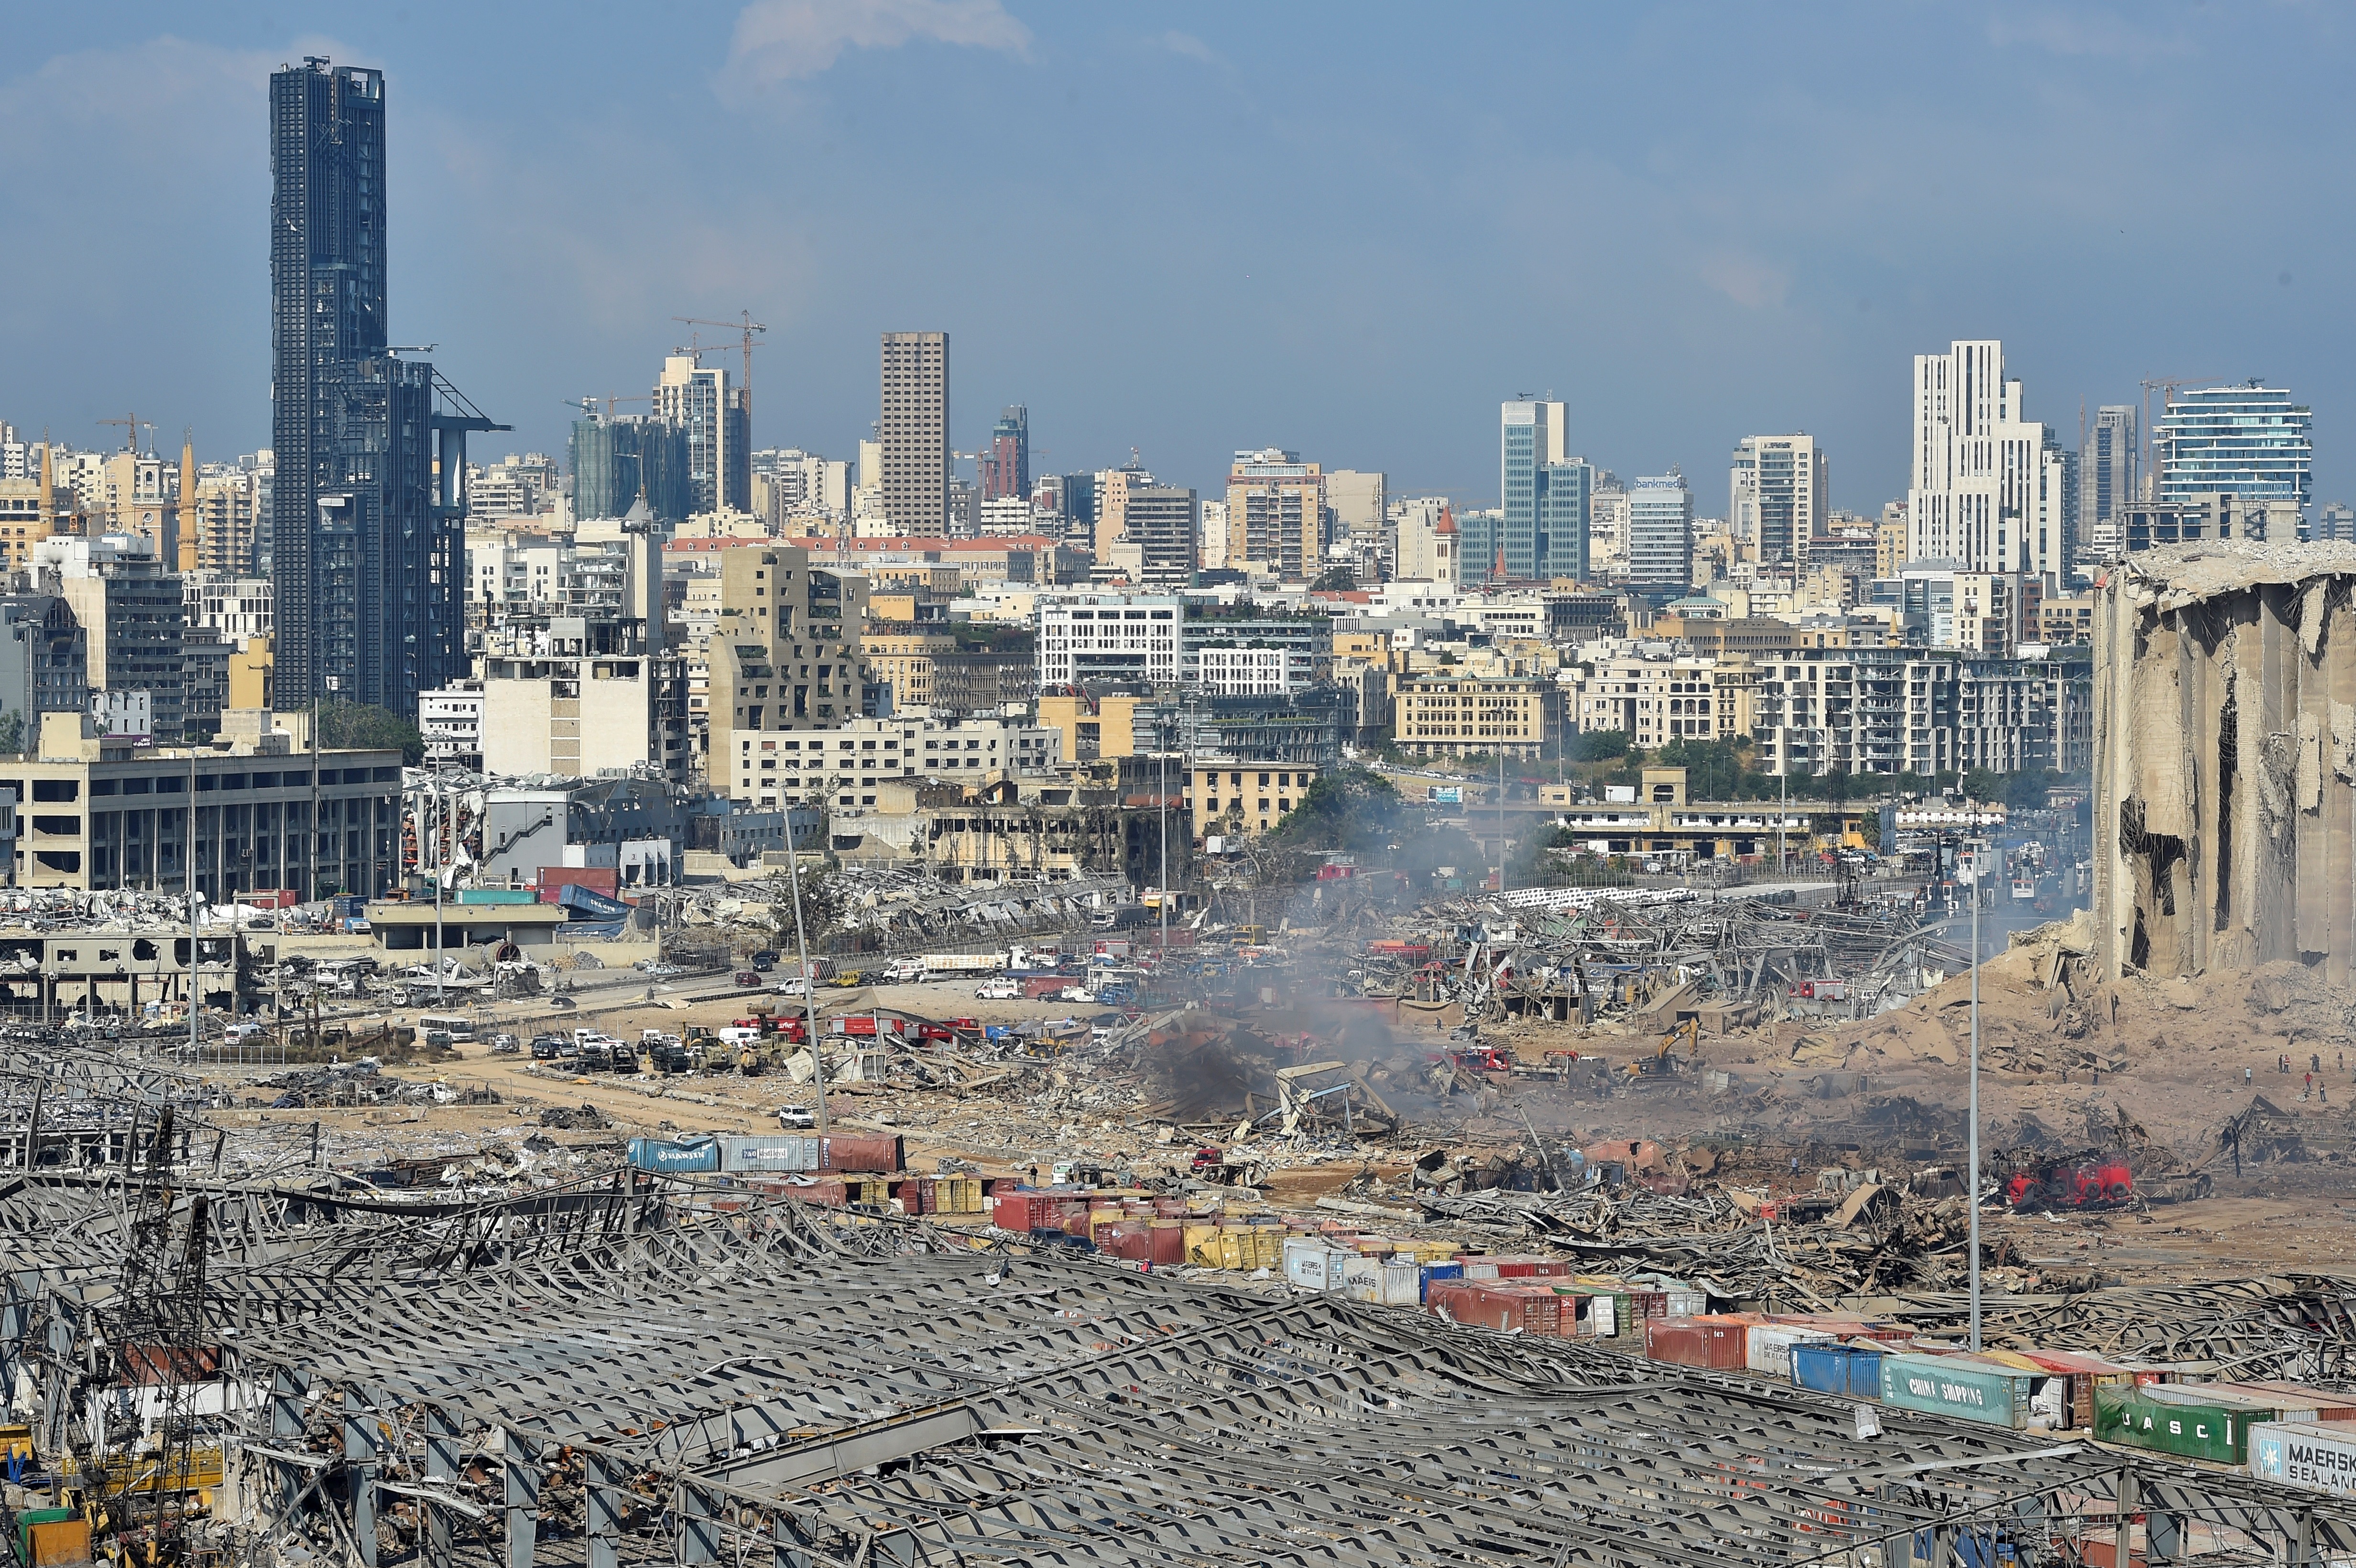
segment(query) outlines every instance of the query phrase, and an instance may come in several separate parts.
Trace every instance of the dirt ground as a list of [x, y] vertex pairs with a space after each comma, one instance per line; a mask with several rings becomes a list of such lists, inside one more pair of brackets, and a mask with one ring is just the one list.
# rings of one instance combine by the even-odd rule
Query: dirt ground
[[[2161, 1281], [2356, 1268], [2356, 1001], [2309, 984], [2302, 971], [2193, 983], [2142, 979], [2047, 988], [2052, 955], [2024, 947], [1982, 969], [1983, 1143], [1991, 1151], [2025, 1142], [2080, 1148], [2114, 1136], [2123, 1120], [2147, 1147], [2207, 1170], [2216, 1192], [2207, 1200], [2100, 1214], [1989, 1217], [1988, 1227], [2025, 1260]], [[1366, 1167], [1391, 1177], [1425, 1147], [1510, 1147], [1529, 1125], [1580, 1141], [1646, 1136], [1680, 1148], [1698, 1139], [1738, 1150], [1731, 1180], [1782, 1189], [1811, 1187], [1822, 1165], [1900, 1165], [1907, 1154], [1961, 1159], [1967, 1094], [1968, 981], [1957, 977], [1899, 1010], [1857, 1023], [1794, 1019], [1703, 1039], [1697, 1061], [1677, 1048], [1678, 1072], [1659, 1086], [1629, 1087], [1623, 1067], [1658, 1047], [1650, 1029], [1513, 1022], [1485, 1031], [1527, 1063], [1573, 1061], [1567, 1075], [1522, 1076], [1412, 1111], [1405, 1137], [1270, 1172], [1270, 1197], [1301, 1206], [1336, 1191]], [[299, 1143], [316, 1121], [330, 1163], [358, 1168], [397, 1154], [463, 1152], [489, 1141], [538, 1136], [601, 1157], [626, 1136], [775, 1128], [777, 1106], [812, 1097], [783, 1078], [559, 1076], [477, 1045], [452, 1065], [388, 1071], [497, 1093], [498, 1105], [238, 1112]], [[1058, 1073], [1055, 1092], [1018, 1103], [839, 1083], [829, 1099], [836, 1125], [902, 1133], [916, 1169], [950, 1157], [1003, 1175], [1073, 1153], [1132, 1157], [1142, 1168], [1183, 1159], [1183, 1138], [1157, 1146], [1111, 1093]], [[874, 1001], [927, 1017], [999, 1022], [1088, 1014], [1066, 1002], [981, 1002], [967, 982], [876, 988]], [[2241, 1176], [2217, 1147], [2217, 1129], [2261, 1094], [2298, 1131], [2299, 1158], [2247, 1149]], [[743, 999], [600, 1010], [591, 1021], [623, 1039], [648, 1028], [722, 1027], [747, 1010]], [[588, 1104], [612, 1121], [602, 1133], [541, 1129], [541, 1111]], [[1419, 1062], [1438, 1040], [1399, 1031], [1389, 1061]], [[570, 1029], [578, 1017], [553, 1013], [500, 1027]], [[1267, 1028], [1292, 1022], [1294, 1015], [1270, 1010]]]

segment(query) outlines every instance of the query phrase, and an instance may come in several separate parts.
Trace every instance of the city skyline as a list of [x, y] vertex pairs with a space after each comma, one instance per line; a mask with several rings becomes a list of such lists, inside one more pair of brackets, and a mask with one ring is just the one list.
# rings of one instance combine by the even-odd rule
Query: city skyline
[[[1279, 444], [1335, 467], [1387, 471], [1393, 489], [1494, 501], [1494, 404], [1548, 392], [1568, 404], [1572, 449], [1617, 473], [1708, 472], [1747, 433], [1807, 432], [1833, 453], [1833, 505], [1869, 514], [1905, 489], [1904, 364], [1930, 344], [1998, 337], [2064, 444], [2076, 446], [2075, 407], [2134, 402], [2139, 379], [2192, 371], [2219, 385], [2262, 376], [2317, 411], [2316, 502], [2346, 496], [2356, 478], [2334, 439], [2351, 399], [2343, 321], [2319, 302], [2344, 278], [2335, 216], [2286, 197], [2329, 176], [2330, 135], [2308, 123], [2349, 46], [2335, 16], [2265, 12], [2232, 25], [2187, 8], [2138, 15], [1997, 10], [1963, 30], [1863, 10], [1817, 28], [1737, 21], [1699, 33], [1682, 11], [1574, 21], [1537, 11], [1343, 29], [1327, 12], [1140, 16], [909, 1], [872, 28], [828, 4], [758, 5], [651, 30], [611, 11], [554, 31], [528, 17], [470, 14], [466, 48], [416, 10], [406, 26], [359, 8], [225, 20], [150, 11], [27, 17], [0, 112], [22, 156], [47, 170], [63, 225], [152, 185], [176, 266], [125, 247], [16, 254], [16, 309], [0, 315], [0, 414], [81, 444], [129, 406], [212, 457], [261, 445], [268, 432], [266, 294], [256, 283], [267, 156], [252, 130], [270, 69], [314, 52], [385, 70], [394, 84], [391, 202], [441, 219], [391, 235], [391, 336], [438, 344], [449, 375], [517, 426], [515, 448], [562, 452], [566, 398], [634, 389], [689, 330], [669, 318], [755, 313], [767, 322], [752, 443], [849, 455], [873, 419], [875, 334], [915, 324], [957, 335], [960, 361], [948, 422], [970, 450], [1008, 403], [1030, 408], [1037, 473], [1113, 467], [1135, 446], [1166, 480], [1214, 491], [1234, 449]], [[2249, 91], [2262, 80], [2290, 120], [2282, 155], [2234, 176], [2260, 203], [2303, 216], [2229, 258], [2188, 256], [2149, 228], [2166, 187], [2232, 157], [2147, 107], [2175, 90]], [[1861, 129], [1939, 140], [1953, 123], [1898, 84], [1952, 48], [1983, 85], [1981, 156], [1921, 172]], [[1824, 195], [1799, 219], [1722, 212], [1732, 188], [1704, 149], [1738, 130], [1750, 164], [1801, 166]], [[1328, 215], [1277, 252], [1220, 232], [1221, 204], [1255, 187]], [[1552, 140], [1534, 144], [1490, 104], [1525, 101], [1573, 47], [1583, 83]], [[1627, 112], [1662, 69], [1723, 84], [1673, 132]], [[2060, 170], [2126, 144], [2132, 173], [2102, 192], [2019, 185], [2012, 161]], [[1023, 144], [1024, 201], [1002, 202], [955, 151], [988, 136]], [[1933, 214], [2003, 200], [2004, 224], [1948, 223], [1937, 247], [1891, 238]], [[618, 188], [658, 190], [659, 222], [588, 223]], [[1122, 105], [1190, 104], [1188, 137], [1149, 135]], [[1234, 378], [1236, 347], [1283, 344], [1285, 376]], [[1299, 48], [1322, 50], [1333, 85], [1294, 91]], [[548, 67], [524, 84], [500, 64], [528, 48]], [[1155, 215], [1130, 239], [1103, 220], [1112, 209]], [[779, 157], [798, 172], [782, 198], [760, 171]], [[1505, 182], [1548, 195], [1501, 205]]]

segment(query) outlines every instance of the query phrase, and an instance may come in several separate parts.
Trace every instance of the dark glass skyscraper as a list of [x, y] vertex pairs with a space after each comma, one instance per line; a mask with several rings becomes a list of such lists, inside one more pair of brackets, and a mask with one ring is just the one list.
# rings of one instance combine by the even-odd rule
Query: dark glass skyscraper
[[686, 430], [646, 416], [598, 417], [593, 416], [573, 421], [572, 460], [575, 484], [574, 517], [581, 519], [620, 518], [643, 496], [655, 521], [676, 525], [698, 510]]
[[381, 73], [313, 58], [273, 74], [269, 103], [273, 184], [271, 238], [274, 477], [271, 514], [273, 574], [276, 603], [275, 691], [287, 705], [327, 694], [414, 715], [419, 692], [455, 681], [468, 671], [463, 645], [463, 483], [465, 433], [498, 428], [458, 397], [427, 363], [400, 358], [387, 347], [385, 90]]
[[1030, 454], [1026, 407], [1018, 405], [1005, 407], [992, 430], [990, 448], [980, 455], [981, 499], [988, 500], [1012, 497], [1028, 499], [1031, 493]]

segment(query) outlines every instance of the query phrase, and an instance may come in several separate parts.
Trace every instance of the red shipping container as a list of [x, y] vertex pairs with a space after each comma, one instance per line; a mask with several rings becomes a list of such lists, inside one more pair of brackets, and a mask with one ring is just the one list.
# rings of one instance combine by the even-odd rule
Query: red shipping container
[[1116, 1240], [1111, 1251], [1115, 1257], [1130, 1262], [1149, 1263], [1152, 1261], [1153, 1248], [1153, 1233], [1150, 1228], [1115, 1226]]
[[1175, 1220], [1161, 1220], [1153, 1222], [1149, 1232], [1151, 1239], [1150, 1254], [1151, 1262], [1158, 1266], [1183, 1264], [1186, 1261], [1183, 1221]]
[[1152, 1204], [1153, 1213], [1157, 1218], [1183, 1219], [1189, 1212], [1186, 1200], [1183, 1199], [1155, 1199]]
[[933, 1178], [922, 1178], [917, 1180], [916, 1184], [920, 1208], [916, 1211], [926, 1214], [937, 1214], [938, 1207], [938, 1181]]
[[555, 902], [558, 889], [567, 885], [577, 885], [609, 898], [617, 897], [619, 889], [618, 871], [616, 868], [542, 867], [538, 871], [537, 881], [541, 902]]
[[1086, 1237], [1090, 1235], [1090, 1218], [1088, 1206], [1085, 1200], [1068, 1200], [1060, 1205], [1060, 1227], [1069, 1235]]
[[1569, 1260], [1557, 1259], [1527, 1254], [1500, 1254], [1489, 1260], [1496, 1264], [1497, 1278], [1526, 1278], [1566, 1275], [1570, 1272]]
[[1037, 1214], [1040, 1200], [1034, 1193], [999, 1191], [991, 1195], [992, 1223], [998, 1228], [1026, 1234], [1040, 1223]]
[[1494, 1283], [1434, 1281], [1430, 1287], [1427, 1307], [1437, 1316], [1443, 1309], [1457, 1323], [1505, 1331], [1517, 1330], [1530, 1335], [1560, 1336], [1560, 1298], [1551, 1291]]
[[1747, 1369], [1747, 1323], [1740, 1319], [1719, 1317], [1648, 1318], [1645, 1324], [1645, 1355], [1648, 1360], [1700, 1368], [1739, 1371]]
[[856, 1173], [892, 1174], [904, 1169], [903, 1141], [898, 1135], [872, 1135], [855, 1136], [833, 1134], [821, 1140], [821, 1169]]

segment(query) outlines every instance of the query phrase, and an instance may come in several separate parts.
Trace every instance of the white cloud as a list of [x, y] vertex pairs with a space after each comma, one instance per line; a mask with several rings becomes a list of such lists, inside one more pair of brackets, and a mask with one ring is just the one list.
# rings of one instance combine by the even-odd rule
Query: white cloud
[[737, 17], [725, 77], [731, 85], [756, 90], [823, 73], [851, 48], [887, 49], [923, 40], [1023, 54], [1030, 42], [1031, 33], [996, 0], [755, 0]]
[[1179, 30], [1171, 30], [1156, 37], [1152, 41], [1170, 52], [1207, 65], [1223, 66], [1227, 63], [1204, 41], [1195, 36]]

